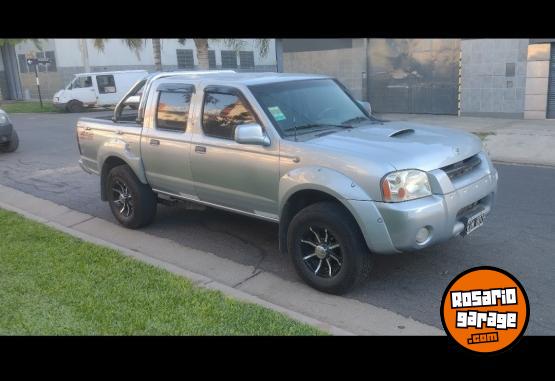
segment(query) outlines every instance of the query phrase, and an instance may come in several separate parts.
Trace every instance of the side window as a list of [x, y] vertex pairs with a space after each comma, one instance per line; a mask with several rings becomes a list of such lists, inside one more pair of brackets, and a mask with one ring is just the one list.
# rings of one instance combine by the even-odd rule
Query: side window
[[226, 94], [211, 92], [207, 92], [204, 99], [203, 118], [203, 130], [206, 135], [227, 139], [233, 139], [234, 135], [235, 127], [240, 124], [255, 123], [256, 119], [238, 96], [230, 94]]
[[178, 132], [184, 132], [186, 129], [192, 92], [177, 92], [161, 91], [159, 97], [156, 118], [156, 128], [161, 129], [170, 130]]
[[90, 76], [82, 76], [76, 78], [73, 83], [72, 88], [85, 88], [92, 87], [92, 80]]
[[114, 77], [113, 75], [97, 75], [96, 77], [98, 88], [100, 94], [115, 93], [116, 93], [116, 87]]

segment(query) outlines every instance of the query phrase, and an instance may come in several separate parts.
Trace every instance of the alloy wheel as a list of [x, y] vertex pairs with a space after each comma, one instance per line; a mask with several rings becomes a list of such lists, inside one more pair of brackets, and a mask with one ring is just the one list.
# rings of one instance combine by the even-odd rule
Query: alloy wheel
[[340, 272], [343, 264], [343, 256], [340, 243], [332, 233], [326, 228], [315, 226], [308, 226], [300, 241], [301, 253], [303, 261], [310, 271], [317, 276], [324, 278], [333, 278]]
[[117, 179], [112, 186], [113, 198], [113, 202], [116, 206], [119, 212], [123, 217], [127, 218], [133, 214], [134, 208], [133, 197], [125, 183]]

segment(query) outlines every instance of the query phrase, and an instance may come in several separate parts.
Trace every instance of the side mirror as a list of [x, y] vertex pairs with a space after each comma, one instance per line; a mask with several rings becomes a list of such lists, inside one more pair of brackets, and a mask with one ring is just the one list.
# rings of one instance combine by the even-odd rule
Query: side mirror
[[140, 96], [138, 95], [128, 97], [124, 102], [124, 105], [133, 107], [137, 108], [139, 106], [140, 100]]
[[265, 146], [270, 146], [270, 139], [265, 133], [260, 125], [254, 123], [252, 124], [248, 124], [238, 125], [235, 129], [234, 139], [237, 143], [244, 144], [260, 145]]
[[366, 101], [358, 101], [358, 102], [371, 116], [372, 112], [372, 109], [370, 103]]

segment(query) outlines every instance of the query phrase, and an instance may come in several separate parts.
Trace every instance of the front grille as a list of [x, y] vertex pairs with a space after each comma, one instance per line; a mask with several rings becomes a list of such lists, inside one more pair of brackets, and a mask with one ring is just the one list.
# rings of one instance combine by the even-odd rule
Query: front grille
[[469, 214], [475, 210], [477, 210], [481, 200], [479, 201], [477, 201], [467, 206], [460, 209], [457, 214], [457, 218], [458, 218], [467, 214]]
[[452, 180], [465, 174], [471, 171], [481, 164], [481, 160], [477, 154], [466, 159], [461, 161], [441, 168], [448, 176]]

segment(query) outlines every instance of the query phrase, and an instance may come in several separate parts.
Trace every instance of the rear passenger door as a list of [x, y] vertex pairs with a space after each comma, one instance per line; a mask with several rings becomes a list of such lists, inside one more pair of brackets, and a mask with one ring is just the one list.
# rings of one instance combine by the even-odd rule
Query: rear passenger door
[[154, 190], [190, 198], [195, 196], [189, 159], [191, 139], [190, 117], [191, 99], [195, 90], [193, 85], [176, 83], [161, 83], [151, 94], [147, 110], [154, 110], [145, 118], [141, 141], [141, 154], [147, 179]]

